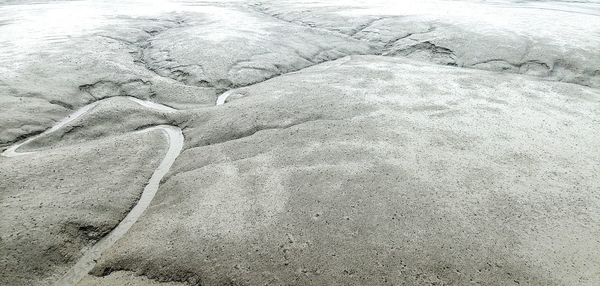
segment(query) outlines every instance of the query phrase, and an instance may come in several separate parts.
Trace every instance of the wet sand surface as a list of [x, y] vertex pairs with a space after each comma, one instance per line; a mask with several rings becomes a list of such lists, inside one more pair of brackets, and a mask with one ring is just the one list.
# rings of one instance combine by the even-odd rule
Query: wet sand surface
[[0, 5], [0, 218], [0, 285], [599, 285], [600, 279], [600, 4], [596, 1], [393, 1], [389, 0], [361, 1], [127, 1], [3, 1]]

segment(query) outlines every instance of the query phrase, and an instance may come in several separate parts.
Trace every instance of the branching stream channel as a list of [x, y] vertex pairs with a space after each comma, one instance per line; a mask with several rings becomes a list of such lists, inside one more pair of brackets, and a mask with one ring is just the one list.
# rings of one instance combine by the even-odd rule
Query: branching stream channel
[[[150, 179], [144, 189], [140, 198], [137, 203], [125, 217], [111, 232], [85, 251], [82, 256], [76, 263], [55, 285], [76, 285], [94, 266], [99, 257], [124, 235], [139, 218], [149, 206], [157, 191], [161, 180], [168, 171], [182, 150], [184, 139], [182, 131], [179, 127], [167, 125], [156, 125], [136, 132], [148, 132], [156, 130], [160, 130], [167, 137], [169, 145], [167, 152], [157, 168], [154, 171]], [[99, 100], [85, 106], [58, 122], [52, 127], [44, 132], [26, 139], [11, 146], [0, 155], [7, 157], [14, 157], [31, 155], [37, 153], [36, 151], [26, 152], [18, 152], [19, 148], [41, 137], [57, 131], [66, 125], [83, 116], [100, 104], [102, 104], [103, 100]], [[149, 101], [141, 100], [134, 97], [124, 96], [129, 100], [142, 106], [151, 109], [164, 112], [172, 112], [176, 111], [175, 109]], [[229, 92], [220, 96], [217, 101], [217, 105], [224, 104]]]

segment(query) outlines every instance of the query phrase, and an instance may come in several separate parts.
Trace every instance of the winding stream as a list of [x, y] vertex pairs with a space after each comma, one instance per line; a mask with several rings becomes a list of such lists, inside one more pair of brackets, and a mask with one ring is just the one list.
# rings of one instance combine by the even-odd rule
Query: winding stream
[[225, 92], [218, 96], [216, 103], [217, 106], [225, 104], [227, 99], [232, 95], [233, 95], [235, 90], [230, 90], [226, 92]]
[[[181, 129], [175, 126], [163, 125], [160, 125], [147, 128], [138, 132], [148, 132], [156, 130], [162, 131], [167, 138], [169, 143], [169, 147], [164, 157], [159, 165], [155, 170], [148, 183], [145, 187], [137, 203], [126, 216], [113, 230], [84, 252], [82, 256], [77, 262], [55, 285], [75, 285], [88, 274], [91, 269], [95, 266], [97, 259], [131, 228], [131, 227], [149, 206], [157, 191], [161, 180], [168, 171], [182, 150], [184, 139]], [[15, 144], [6, 149], [1, 155], [7, 157], [12, 157], [29, 155], [37, 153], [37, 151], [25, 152], [19, 153], [17, 149], [42, 136], [47, 135], [58, 130], [62, 127], [86, 114], [95, 107], [99, 105], [103, 100], [100, 100], [85, 106], [75, 112], [57, 123], [51, 128], [42, 133]], [[130, 97], [124, 97], [144, 107], [165, 112], [170, 112], [175, 111], [175, 109], [159, 104]]]

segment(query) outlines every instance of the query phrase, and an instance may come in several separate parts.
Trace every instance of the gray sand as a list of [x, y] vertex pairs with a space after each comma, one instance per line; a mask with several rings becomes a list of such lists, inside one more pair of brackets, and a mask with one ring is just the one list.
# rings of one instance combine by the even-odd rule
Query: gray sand
[[219, 1], [96, 2], [84, 1], [8, 1], [0, 5], [0, 246], [0, 285], [575, 285], [600, 285], [600, 68], [600, 4], [593, 1], [447, 1], [443, 0]]

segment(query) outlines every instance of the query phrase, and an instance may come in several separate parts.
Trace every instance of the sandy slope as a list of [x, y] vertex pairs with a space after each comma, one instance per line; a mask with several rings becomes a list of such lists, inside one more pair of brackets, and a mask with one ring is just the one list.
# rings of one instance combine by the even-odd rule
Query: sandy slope
[[599, 282], [600, 257], [598, 240], [599, 205], [598, 146], [600, 139], [596, 131], [600, 100], [597, 90], [569, 84], [553, 83], [532, 78], [433, 65], [385, 57], [356, 56], [313, 67], [239, 90], [247, 96], [233, 101], [208, 115], [197, 118], [185, 132], [189, 147], [178, 159], [147, 214], [132, 228], [131, 232], [104, 256], [93, 273], [102, 276], [117, 270], [129, 270], [158, 280], [185, 281], [207, 285], [239, 284], [358, 285], [391, 284], [419, 285], [430, 283], [463, 285], [472, 282], [488, 285], [593, 285]]

